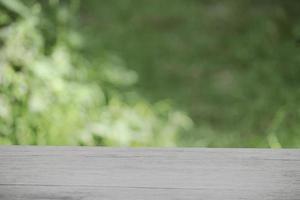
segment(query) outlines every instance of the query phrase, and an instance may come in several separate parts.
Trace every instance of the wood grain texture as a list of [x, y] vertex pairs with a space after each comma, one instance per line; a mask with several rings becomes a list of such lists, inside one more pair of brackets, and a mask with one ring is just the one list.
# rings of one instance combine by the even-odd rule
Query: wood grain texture
[[204, 149], [190, 148], [140, 149], [87, 147], [25, 147], [8, 146], [0, 148], [0, 200], [52, 200], [56, 199], [71, 200], [192, 200], [295, 200], [300, 200], [300, 150], [237, 149]]

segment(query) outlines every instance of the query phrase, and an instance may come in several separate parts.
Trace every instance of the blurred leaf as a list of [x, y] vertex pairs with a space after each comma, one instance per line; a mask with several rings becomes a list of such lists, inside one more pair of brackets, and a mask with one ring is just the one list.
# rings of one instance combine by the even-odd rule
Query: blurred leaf
[[16, 14], [20, 15], [24, 17], [26, 17], [30, 15], [30, 11], [28, 9], [21, 1], [17, 0], [0, 0], [0, 4], [1, 4], [7, 8], [9, 10], [16, 13]]

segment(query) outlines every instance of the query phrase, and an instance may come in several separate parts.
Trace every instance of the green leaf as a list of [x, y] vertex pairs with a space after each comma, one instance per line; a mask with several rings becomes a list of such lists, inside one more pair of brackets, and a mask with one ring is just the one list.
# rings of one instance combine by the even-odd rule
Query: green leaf
[[22, 3], [18, 0], [0, 0], [0, 4], [7, 8], [9, 10], [23, 17], [25, 17], [29, 15], [30, 13], [28, 8]]

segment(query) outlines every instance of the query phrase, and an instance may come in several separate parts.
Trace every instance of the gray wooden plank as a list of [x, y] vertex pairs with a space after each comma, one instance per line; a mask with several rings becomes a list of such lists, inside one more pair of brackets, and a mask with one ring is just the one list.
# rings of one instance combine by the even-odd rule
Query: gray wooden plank
[[179, 199], [197, 199], [226, 200], [243, 199], [247, 200], [258, 199], [275, 200], [279, 199], [294, 200], [300, 200], [300, 150], [238, 149], [160, 148], [111, 148], [89, 147], [29, 147], [8, 146], [0, 148], [0, 199], [24, 200], [35, 199], [84, 199], [88, 200], [103, 199], [111, 200], [160, 199], [168, 200]]

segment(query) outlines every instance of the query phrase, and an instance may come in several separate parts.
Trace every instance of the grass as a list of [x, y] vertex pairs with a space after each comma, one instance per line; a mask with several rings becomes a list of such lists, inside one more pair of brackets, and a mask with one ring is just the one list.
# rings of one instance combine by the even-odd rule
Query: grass
[[[81, 21], [83, 31], [86, 38], [86, 55], [92, 60], [100, 59], [104, 52], [112, 53], [123, 59], [129, 68], [135, 70], [139, 75], [139, 81], [135, 88], [150, 100], [154, 102], [160, 99], [170, 99], [175, 106], [187, 112], [194, 119], [196, 129], [189, 134], [181, 136], [180, 145], [189, 146], [234, 147], [300, 147], [300, 108], [298, 104], [300, 99], [299, 58], [300, 49], [295, 44], [295, 39], [299, 31], [299, 18], [297, 14], [292, 14], [291, 8], [276, 2], [271, 4], [266, 1], [250, 1], [238, 2], [234, 1], [158, 0], [123, 0], [95, 1], [83, 2]], [[296, 8], [300, 4], [296, 3], [290, 7]]]

